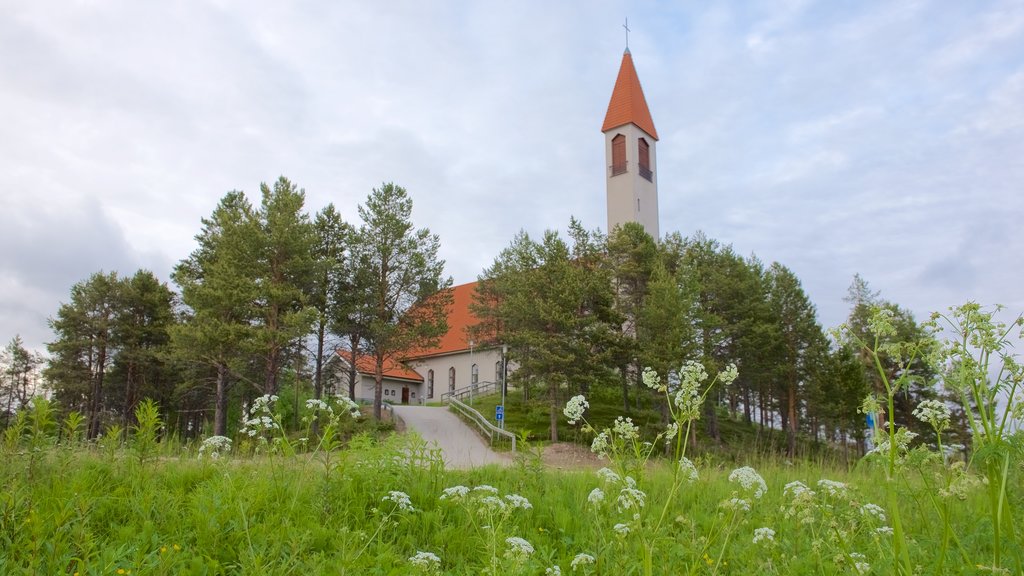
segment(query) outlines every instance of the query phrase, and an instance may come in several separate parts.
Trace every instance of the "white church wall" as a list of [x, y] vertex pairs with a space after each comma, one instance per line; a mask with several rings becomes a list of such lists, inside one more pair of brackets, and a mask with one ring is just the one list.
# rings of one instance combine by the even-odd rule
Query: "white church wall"
[[430, 370], [434, 371], [433, 397], [427, 397], [425, 401], [440, 401], [442, 394], [452, 389], [449, 383], [449, 372], [451, 368], [455, 369], [454, 390], [471, 386], [472, 365], [476, 364], [478, 368], [478, 384], [486, 382], [497, 382], [500, 378], [496, 378], [496, 366], [501, 362], [501, 348], [486, 348], [467, 351], [426, 358], [408, 362], [411, 367], [424, 378], [424, 394], [428, 394], [429, 390], [427, 383]]

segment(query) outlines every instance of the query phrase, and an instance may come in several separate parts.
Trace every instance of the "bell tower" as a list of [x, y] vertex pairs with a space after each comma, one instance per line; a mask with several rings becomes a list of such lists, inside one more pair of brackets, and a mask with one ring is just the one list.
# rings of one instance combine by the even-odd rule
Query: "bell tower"
[[627, 222], [639, 222], [656, 241], [660, 238], [657, 187], [656, 154], [657, 133], [649, 110], [628, 47], [624, 53], [602, 128], [605, 138], [606, 164], [608, 232]]

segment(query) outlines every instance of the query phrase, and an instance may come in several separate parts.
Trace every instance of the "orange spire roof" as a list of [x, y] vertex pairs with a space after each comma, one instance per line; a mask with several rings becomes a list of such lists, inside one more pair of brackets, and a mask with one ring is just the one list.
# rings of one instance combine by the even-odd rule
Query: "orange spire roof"
[[656, 140], [658, 136], [649, 110], [646, 103], [641, 85], [634, 67], [628, 47], [624, 54], [613, 92], [602, 128], [602, 133], [625, 124], [633, 123]]

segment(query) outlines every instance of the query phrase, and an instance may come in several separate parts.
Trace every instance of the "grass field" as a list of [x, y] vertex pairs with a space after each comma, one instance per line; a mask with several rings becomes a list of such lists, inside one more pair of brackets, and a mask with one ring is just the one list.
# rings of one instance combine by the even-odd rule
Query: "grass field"
[[[447, 472], [433, 453], [413, 436], [357, 434], [342, 450], [244, 456], [199, 457], [195, 446], [160, 445], [140, 451], [138, 442], [54, 445], [53, 438], [27, 435], [20, 442], [6, 445], [0, 468], [0, 574], [555, 574], [626, 574], [725, 574], [893, 574], [893, 553], [884, 505], [883, 474], [868, 464], [847, 473], [809, 465], [750, 462], [767, 484], [763, 495], [729, 478], [734, 466], [696, 458], [698, 480], [679, 483], [678, 467], [662, 462], [638, 471], [632, 489], [623, 478], [608, 481], [592, 471], [552, 473], [525, 455], [512, 467]], [[946, 472], [935, 462], [922, 462], [900, 489], [912, 560], [922, 573], [974, 574], [991, 554], [992, 527], [977, 510], [984, 506], [985, 491], [968, 481], [959, 492], [942, 499], [926, 485]], [[950, 505], [950, 523], [945, 523], [934, 498]], [[808, 490], [795, 496], [785, 485], [800, 480]], [[943, 546], [946, 525], [952, 525], [956, 542]], [[1020, 510], [1020, 485], [1010, 491]]]

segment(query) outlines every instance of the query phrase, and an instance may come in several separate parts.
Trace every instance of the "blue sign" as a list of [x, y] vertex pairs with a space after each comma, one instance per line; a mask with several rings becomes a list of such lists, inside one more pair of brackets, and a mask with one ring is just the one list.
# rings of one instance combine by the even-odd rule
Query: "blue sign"
[[874, 426], [874, 414], [870, 413], [866, 414], [866, 424], [868, 428], [873, 428]]
[[495, 408], [496, 412], [495, 418], [498, 422], [499, 421], [503, 420], [503, 414], [504, 410], [502, 405], [497, 405]]

